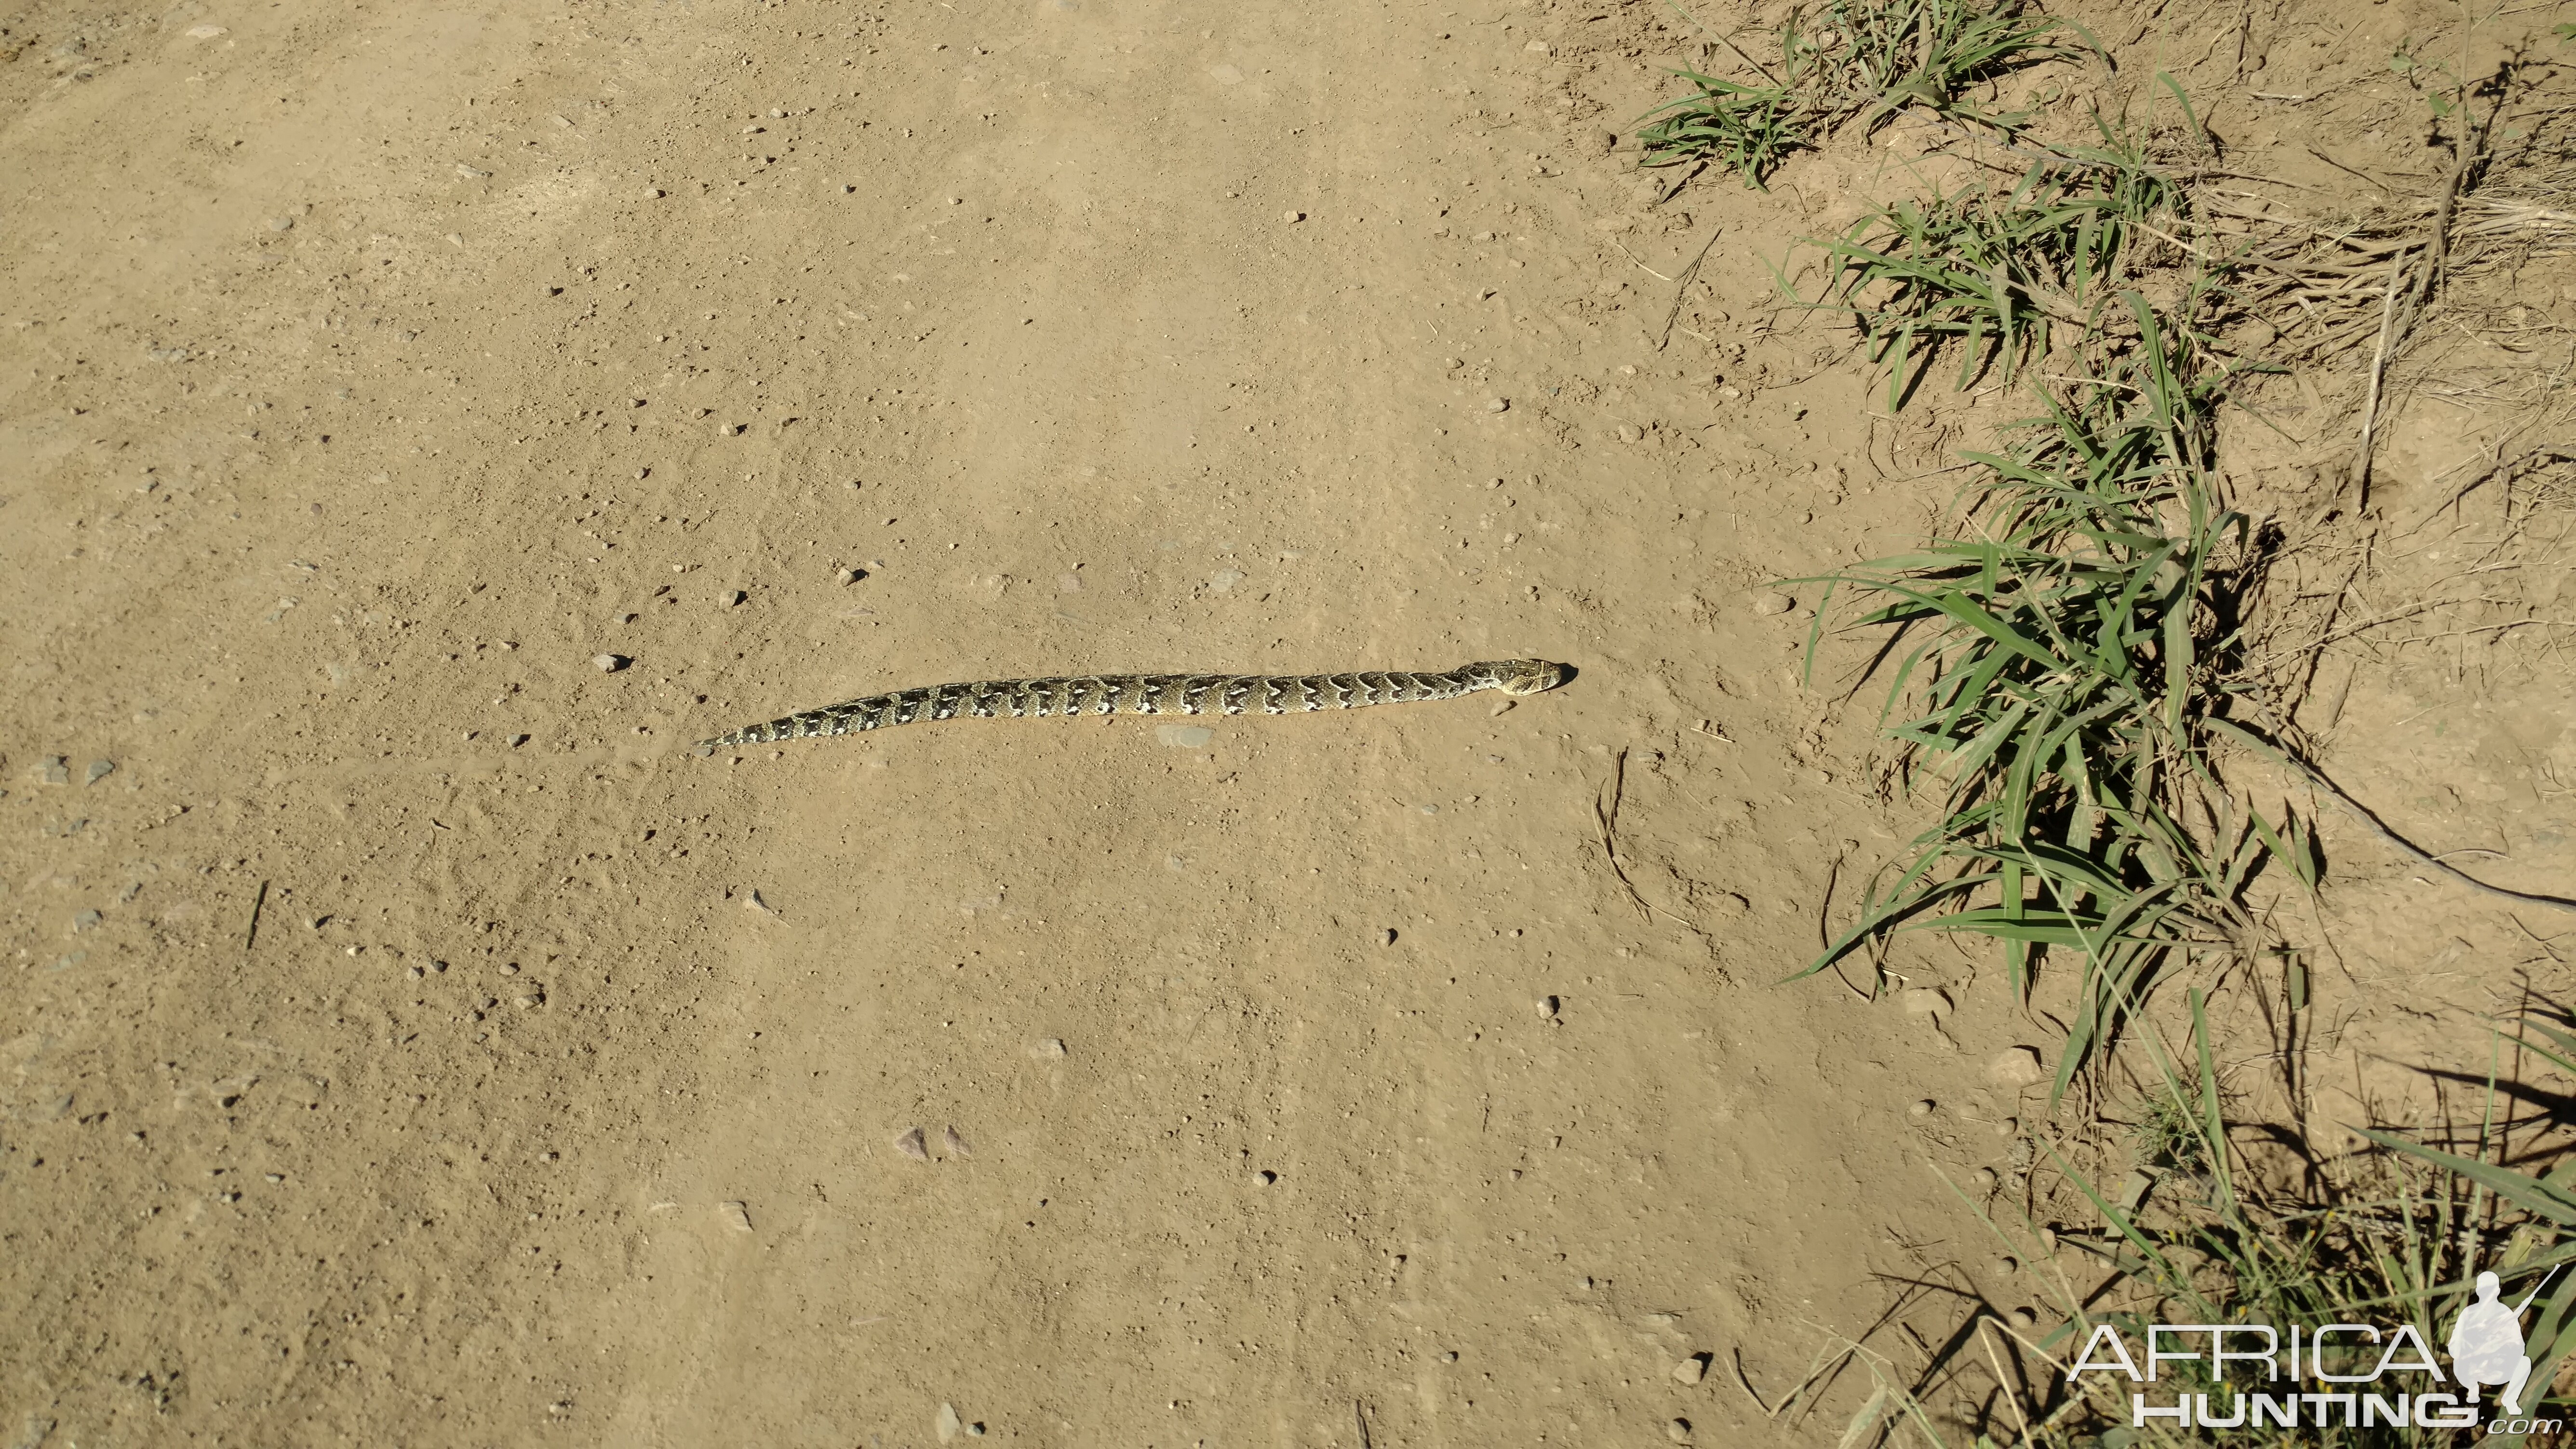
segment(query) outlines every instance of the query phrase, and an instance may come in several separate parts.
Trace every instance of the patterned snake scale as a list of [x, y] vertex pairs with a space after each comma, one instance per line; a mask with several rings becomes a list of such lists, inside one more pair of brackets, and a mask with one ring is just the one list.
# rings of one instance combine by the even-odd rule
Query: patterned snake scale
[[1565, 666], [1540, 659], [1475, 662], [1443, 673], [1367, 672], [1303, 676], [1121, 675], [954, 683], [867, 697], [736, 729], [697, 745], [701, 754], [725, 746], [854, 733], [923, 720], [1130, 713], [1147, 715], [1284, 714], [1402, 702], [1449, 699], [1490, 688], [1521, 697], [1554, 688], [1569, 676]]

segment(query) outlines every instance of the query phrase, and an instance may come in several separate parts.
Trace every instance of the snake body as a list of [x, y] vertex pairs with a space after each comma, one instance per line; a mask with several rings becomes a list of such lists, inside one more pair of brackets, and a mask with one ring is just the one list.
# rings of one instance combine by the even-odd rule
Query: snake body
[[854, 733], [923, 720], [1128, 713], [1145, 715], [1284, 714], [1456, 697], [1491, 688], [1516, 696], [1540, 693], [1565, 681], [1567, 668], [1541, 659], [1476, 662], [1440, 673], [1368, 672], [1312, 675], [1211, 675], [1150, 674], [978, 681], [904, 690], [804, 711], [735, 730], [700, 743], [701, 752], [727, 746]]

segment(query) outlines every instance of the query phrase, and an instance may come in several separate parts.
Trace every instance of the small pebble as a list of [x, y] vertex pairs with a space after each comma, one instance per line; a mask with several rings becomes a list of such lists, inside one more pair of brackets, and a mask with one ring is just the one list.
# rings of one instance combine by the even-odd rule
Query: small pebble
[[867, 570], [854, 567], [846, 567], [836, 571], [835, 577], [837, 582], [844, 585], [854, 583], [868, 577]]
[[1757, 616], [1769, 617], [1785, 614], [1795, 607], [1795, 599], [1787, 594], [1774, 591], [1756, 594], [1752, 601], [1752, 610]]
[[1553, 994], [1538, 999], [1535, 1004], [1537, 1014], [1544, 1019], [1553, 1019], [1558, 1015], [1561, 1005], [1559, 998]]
[[752, 1231], [752, 1224], [748, 1215], [746, 1203], [738, 1201], [727, 1201], [719, 1205], [720, 1215], [727, 1224], [735, 1230], [748, 1233]]
[[2021, 1267], [2019, 1260], [2011, 1255], [2001, 1255], [1994, 1260], [1993, 1269], [1998, 1275], [2009, 1276], [2019, 1271]]
[[2052, 1226], [2044, 1226], [2039, 1229], [2038, 1240], [2044, 1252], [2054, 1255], [2057, 1250], [2059, 1241], [2058, 1232]]
[[507, 737], [508, 745], [515, 748], [528, 742], [531, 737], [525, 733], [516, 733]]
[[1619, 143], [1621, 135], [1615, 131], [1609, 131], [1605, 130], [1602, 134], [1602, 143], [1605, 151], [1614, 150]]
[[944, 1145], [951, 1155], [960, 1158], [971, 1158], [973, 1154], [962, 1137], [952, 1124], [944, 1129], [943, 1138]]
[[1533, 54], [1544, 55], [1553, 54], [1552, 44], [1544, 40], [1533, 40], [1526, 43], [1525, 52]]
[[916, 1126], [892, 1139], [894, 1147], [907, 1156], [920, 1161], [929, 1161], [924, 1130]]
[[1445, 369], [1455, 370], [1464, 366], [1464, 360], [1455, 356], [1444, 358], [1443, 363]]
[[1292, 211], [1283, 212], [1282, 221], [1289, 224], [1299, 223], [1306, 219], [1306, 213], [1302, 211]]
[[963, 1431], [963, 1421], [952, 1405], [944, 1402], [939, 1407], [934, 1423], [937, 1437], [941, 1443], [953, 1442]]
[[1676, 1417], [1666, 1424], [1665, 1432], [1668, 1439], [1676, 1443], [1685, 1443], [1689, 1441], [1692, 1427], [1688, 1419]]
[[39, 766], [39, 775], [44, 784], [68, 784], [69, 776], [67, 758], [59, 756], [44, 757]]
[[1048, 1038], [1035, 1043], [1029, 1050], [1029, 1054], [1032, 1058], [1041, 1060], [1060, 1059], [1067, 1054], [1066, 1044], [1060, 1039]]
[[1498, 396], [1489, 399], [1485, 404], [1485, 410], [1491, 413], [1499, 414], [1508, 411], [1510, 404], [1507, 399]]
[[116, 767], [113, 762], [103, 759], [92, 761], [87, 767], [85, 774], [85, 784], [94, 784], [101, 779], [114, 772]]
[[1618, 440], [1627, 443], [1636, 443], [1643, 439], [1643, 431], [1634, 424], [1622, 422], [1615, 425], [1613, 431]]
[[1262, 1186], [1274, 1185], [1278, 1179], [1277, 1172], [1269, 1170], [1261, 1170], [1256, 1175], [1257, 1180]]
[[295, 224], [295, 219], [290, 216], [278, 216], [270, 219], [267, 224], [272, 231], [281, 233], [291, 230]]
[[744, 901], [745, 910], [775, 915], [774, 909], [767, 904], [755, 888], [747, 892]]
[[1399, 937], [1398, 931], [1394, 928], [1384, 928], [1381, 933], [1381, 944], [1387, 946], [1395, 944]]
[[1674, 1380], [1686, 1386], [1694, 1386], [1702, 1382], [1712, 1356], [1704, 1352], [1684, 1359], [1673, 1368], [1671, 1375]]
[[2016, 1117], [2006, 1117], [1995, 1124], [1996, 1133], [1999, 1137], [2010, 1138], [2017, 1135], [2020, 1129], [2020, 1123]]
[[1996, 1173], [1991, 1168], [1979, 1168], [1972, 1176], [1972, 1184], [1981, 1191], [1991, 1192], [1996, 1186], [1998, 1181]]
[[2042, 1056], [2038, 1049], [2030, 1046], [2016, 1046], [2007, 1049], [1989, 1060], [1986, 1072], [1988, 1079], [1998, 1084], [2019, 1087], [2033, 1085], [2046, 1079], [2047, 1074]]
[[632, 662], [631, 658], [611, 653], [602, 653], [595, 656], [592, 661], [595, 667], [604, 673], [613, 673], [624, 669]]
[[1455, 1351], [1444, 1351], [1440, 1356], [1440, 1361], [1445, 1364], [1455, 1364], [1459, 1359], [1459, 1354]]
[[1936, 1109], [1936, 1103], [1929, 1099], [1922, 1099], [1909, 1104], [1907, 1111], [1909, 1117], [1920, 1120], [1929, 1118]]
[[2009, 1320], [2014, 1329], [2026, 1332], [2034, 1328], [2037, 1321], [2036, 1316], [2029, 1308], [2016, 1308], [2010, 1313]]

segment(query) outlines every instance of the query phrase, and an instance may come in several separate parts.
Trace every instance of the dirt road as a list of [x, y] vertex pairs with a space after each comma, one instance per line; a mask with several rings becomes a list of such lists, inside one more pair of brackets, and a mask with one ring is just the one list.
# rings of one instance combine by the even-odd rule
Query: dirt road
[[[1804, 1375], [1818, 1333], [1865, 1329], [1928, 1260], [1992, 1261], [1932, 1173], [2001, 1165], [2019, 1100], [2003, 1018], [1771, 984], [1815, 950], [1819, 903], [1894, 839], [1832, 748], [1863, 737], [1794, 680], [1810, 597], [1768, 583], [1913, 534], [1923, 502], [1882, 484], [1866, 378], [1775, 341], [1656, 351], [1677, 271], [1722, 227], [1707, 272], [1750, 310], [1778, 236], [1659, 209], [1566, 83], [1581, 12], [1366, 4], [1253, 9], [1110, 0], [860, 10], [819, 4], [241, 5], [189, 2], [159, 19], [38, 3], [10, 22], [0, 432], [8, 1004], [0, 1065], [0, 1423], [20, 1443], [906, 1445], [969, 1437], [1073, 1445], [1796, 1442], [1751, 1405]], [[792, 709], [913, 684], [1076, 671], [1428, 669], [1527, 653], [1575, 664], [1579, 679], [1499, 715], [1475, 699], [1275, 720], [957, 722], [698, 759], [689, 741]]]

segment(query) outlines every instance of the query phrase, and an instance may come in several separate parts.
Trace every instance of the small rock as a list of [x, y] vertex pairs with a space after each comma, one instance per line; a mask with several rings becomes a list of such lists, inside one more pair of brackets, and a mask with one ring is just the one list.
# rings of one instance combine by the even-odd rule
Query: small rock
[[1299, 223], [1306, 219], [1306, 212], [1294, 210], [1282, 213], [1283, 222], [1289, 224]]
[[835, 579], [839, 584], [847, 585], [864, 579], [869, 576], [865, 569], [853, 567], [846, 567], [836, 571]]
[[611, 653], [602, 653], [595, 656], [592, 661], [595, 667], [604, 673], [613, 673], [625, 669], [632, 661], [629, 657]]
[[71, 928], [71, 934], [78, 934], [98, 927], [103, 921], [102, 913], [94, 908], [80, 910], [74, 916]]
[[1986, 1074], [1989, 1080], [1997, 1084], [2018, 1087], [2030, 1086], [2046, 1079], [2047, 1074], [2042, 1055], [2036, 1047], [2014, 1046], [1998, 1054], [1987, 1063]]
[[1631, 423], [1622, 422], [1615, 425], [1612, 431], [1619, 441], [1632, 444], [1641, 441], [1644, 435], [1642, 429]]
[[87, 767], [85, 774], [85, 784], [93, 785], [113, 772], [116, 767], [112, 761], [102, 759], [92, 761]]
[[69, 779], [68, 764], [66, 757], [52, 756], [40, 760], [37, 774], [43, 783], [60, 785], [67, 784]]
[[1499, 414], [1508, 411], [1510, 406], [1508, 399], [1499, 396], [1488, 399], [1485, 405], [1485, 410], [1491, 413]]
[[740, 590], [731, 590], [725, 592], [722, 597], [723, 604], [728, 607], [740, 606], [747, 602], [747, 592]]
[[939, 1407], [934, 1426], [939, 1441], [945, 1443], [954, 1441], [963, 1431], [963, 1421], [952, 1405], [944, 1402]]
[[1553, 53], [1553, 46], [1545, 40], [1531, 40], [1525, 44], [1525, 52], [1533, 54], [1548, 55]]
[[1755, 595], [1752, 600], [1752, 609], [1757, 616], [1770, 617], [1785, 614], [1795, 607], [1795, 599], [1790, 595], [1774, 591], [1766, 591]]
[[1951, 1003], [1945, 993], [1936, 988], [1908, 988], [1900, 994], [1900, 1000], [1906, 1013], [1910, 1015], [1939, 1017], [1950, 1009]]
[[1275, 1185], [1278, 1179], [1278, 1175], [1275, 1171], [1263, 1170], [1255, 1174], [1256, 1179], [1259, 1184], [1264, 1186]]
[[644, 195], [645, 199], [664, 199], [667, 194], [664, 189], [656, 187], [654, 188], [646, 188]]
[[959, 1132], [952, 1125], [944, 1128], [943, 1139], [945, 1147], [952, 1156], [960, 1158], [971, 1158], [973, 1154]]
[[727, 1225], [737, 1231], [748, 1233], [753, 1230], [746, 1205], [739, 1201], [727, 1201], [719, 1205], [720, 1215]]
[[1560, 999], [1553, 994], [1538, 999], [1535, 1004], [1537, 1015], [1544, 1019], [1553, 1019], [1558, 1016], [1561, 1006]]
[[1690, 1440], [1692, 1426], [1686, 1418], [1676, 1417], [1668, 1422], [1665, 1428], [1666, 1437], [1674, 1443], [1686, 1443]]
[[1686, 1386], [1694, 1386], [1702, 1382], [1712, 1358], [1709, 1353], [1697, 1353], [1683, 1360], [1672, 1369], [1671, 1375], [1674, 1380]]
[[488, 179], [493, 173], [489, 171], [476, 168], [459, 162], [455, 169], [459, 176], [468, 179]]
[[1399, 932], [1394, 928], [1384, 928], [1381, 933], [1381, 945], [1388, 946], [1394, 945], [1399, 938]]
[[2036, 1325], [2037, 1317], [2028, 1307], [2013, 1309], [2009, 1316], [2009, 1321], [2014, 1329], [2025, 1332], [2032, 1330]]
[[783, 119], [788, 116], [788, 112], [783, 109], [773, 108], [767, 113], [770, 118], [775, 119]]
[[1996, 1187], [1998, 1180], [1996, 1173], [1991, 1168], [1979, 1168], [1971, 1177], [1972, 1184], [1980, 1191], [1991, 1192]]
[[892, 1139], [895, 1148], [915, 1160], [928, 1161], [929, 1157], [924, 1130], [916, 1126]]
[[523, 745], [528, 742], [531, 737], [525, 733], [515, 733], [507, 737], [507, 744], [513, 748]]
[[1205, 745], [1213, 738], [1213, 729], [1201, 726], [1161, 725], [1156, 728], [1157, 741], [1165, 746], [1181, 748], [1197, 748]]
[[1443, 360], [1444, 369], [1455, 370], [1464, 366], [1464, 360], [1457, 357], [1448, 357]]
[[289, 231], [295, 226], [295, 219], [289, 215], [270, 218], [267, 224], [270, 230], [281, 233]]
[[2007, 1117], [1994, 1124], [1997, 1136], [2009, 1139], [2020, 1132], [2020, 1123], [2016, 1117]]
[[2019, 1271], [2021, 1267], [2019, 1260], [2011, 1255], [2000, 1255], [1993, 1262], [1994, 1271], [2000, 1276], [2009, 1276]]
[[766, 914], [775, 914], [774, 908], [768, 905], [757, 890], [753, 889], [746, 892], [744, 900], [745, 910]]
[[203, 40], [219, 37], [227, 33], [226, 27], [212, 24], [199, 24], [188, 29], [185, 33], [188, 38]]
[[1033, 1059], [1046, 1060], [1063, 1058], [1067, 1053], [1066, 1045], [1061, 1039], [1049, 1038], [1033, 1044], [1029, 1050], [1029, 1054]]
[[1605, 151], [1615, 150], [1621, 138], [1619, 132], [1606, 130], [1602, 133], [1602, 144]]
[[1918, 1120], [1928, 1119], [1934, 1113], [1937, 1104], [1930, 1099], [1920, 1099], [1908, 1105], [1907, 1110], [1908, 1117]]
[[2044, 1252], [2054, 1255], [2058, 1249], [2059, 1235], [2053, 1226], [2043, 1226], [2038, 1231], [2037, 1238]]

